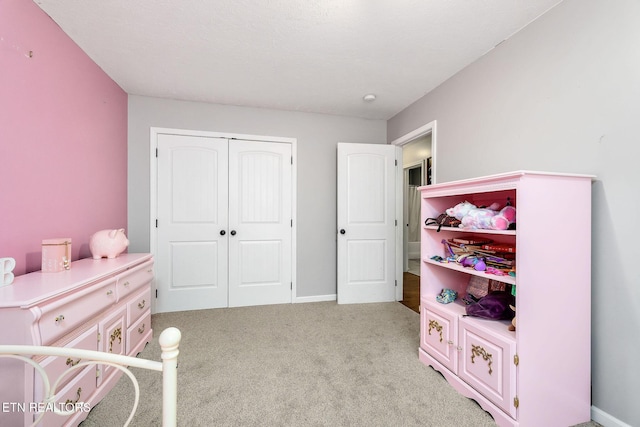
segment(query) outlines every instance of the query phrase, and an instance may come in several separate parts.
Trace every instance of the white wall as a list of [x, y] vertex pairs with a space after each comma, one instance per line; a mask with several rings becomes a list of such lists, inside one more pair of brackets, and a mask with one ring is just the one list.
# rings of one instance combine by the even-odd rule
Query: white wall
[[[596, 174], [598, 179], [593, 183], [592, 267], [592, 372], [594, 419], [606, 425], [640, 425], [640, 276], [636, 249], [640, 234], [636, 223], [640, 209], [639, 127], [640, 123], [640, 3], [636, 0], [566, 0], [548, 13], [388, 121], [387, 141], [391, 141], [432, 120], [437, 120], [437, 165], [439, 182], [521, 169]], [[562, 262], [562, 252], [571, 250], [571, 243], [558, 236], [549, 240], [549, 262]], [[571, 212], [558, 212], [558, 221], [571, 221]], [[558, 353], [558, 363], [571, 364]]]
[[149, 252], [149, 215], [150, 210], [149, 127], [159, 127], [269, 136], [297, 138], [297, 297], [336, 295], [336, 142], [377, 143], [386, 143], [386, 122], [381, 120], [368, 120], [326, 115], [247, 108], [170, 100], [129, 95], [129, 105], [128, 228], [129, 252]]

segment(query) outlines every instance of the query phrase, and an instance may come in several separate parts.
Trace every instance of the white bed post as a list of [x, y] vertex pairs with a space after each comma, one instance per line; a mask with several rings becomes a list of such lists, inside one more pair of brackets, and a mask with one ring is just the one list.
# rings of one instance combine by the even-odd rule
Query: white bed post
[[163, 407], [162, 411], [163, 427], [175, 427], [177, 423], [177, 359], [179, 352], [178, 348], [181, 338], [181, 334], [180, 330], [174, 327], [169, 327], [160, 334], [159, 341], [162, 350], [161, 359], [162, 357], [163, 387], [162, 393], [163, 395]]

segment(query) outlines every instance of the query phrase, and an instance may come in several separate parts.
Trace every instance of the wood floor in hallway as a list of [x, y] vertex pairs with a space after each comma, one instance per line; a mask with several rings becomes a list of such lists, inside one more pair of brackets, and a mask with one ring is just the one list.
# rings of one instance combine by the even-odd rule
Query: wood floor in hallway
[[408, 272], [403, 272], [403, 299], [401, 303], [411, 309], [419, 313], [420, 293], [420, 277]]

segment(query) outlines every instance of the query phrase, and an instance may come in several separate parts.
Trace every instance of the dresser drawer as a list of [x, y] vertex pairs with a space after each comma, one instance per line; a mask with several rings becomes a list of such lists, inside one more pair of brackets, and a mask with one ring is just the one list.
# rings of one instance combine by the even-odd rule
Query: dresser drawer
[[[67, 405], [70, 410], [72, 405], [78, 408], [78, 413], [65, 416], [59, 416], [52, 412], [49, 408], [45, 407], [45, 415], [41, 424], [42, 427], [56, 427], [64, 425], [77, 425], [81, 419], [86, 418], [89, 409], [88, 404], [90, 398], [96, 389], [95, 378], [95, 366], [87, 366], [68, 384], [57, 393], [55, 397], [55, 406], [60, 409], [64, 409]], [[72, 424], [67, 424], [72, 418], [75, 420]]]
[[137, 322], [133, 324], [128, 328], [126, 341], [127, 349], [127, 355], [131, 355], [134, 356], [141, 351], [144, 346], [152, 337], [151, 318], [150, 310], [147, 310], [146, 314], [141, 317]]
[[[59, 356], [60, 357], [50, 356], [39, 362], [44, 369], [48, 377], [51, 387], [56, 382], [61, 375], [71, 367], [83, 360]], [[67, 348], [90, 350], [98, 351], [98, 329], [96, 324], [93, 327], [77, 336], [63, 347]], [[43, 400], [44, 396], [41, 377], [36, 372], [35, 379], [35, 386], [34, 401], [39, 402]], [[63, 387], [80, 373], [82, 369], [77, 369], [64, 376], [64, 378], [59, 384], [57, 388], [60, 389]], [[93, 367], [95, 373], [95, 364]]]
[[119, 301], [151, 282], [153, 278], [153, 261], [151, 260], [141, 265], [131, 269], [117, 276], [117, 289], [118, 301]]
[[516, 408], [512, 402], [516, 394], [516, 366], [513, 361], [516, 353], [516, 347], [515, 342], [481, 328], [482, 322], [495, 322], [490, 320], [482, 320], [474, 319], [472, 323], [463, 318], [460, 322], [460, 333], [459, 344], [461, 348], [461, 357], [458, 376], [502, 409], [512, 417], [516, 419]]
[[146, 314], [150, 307], [150, 288], [147, 286], [143, 291], [138, 293], [132, 300], [127, 303], [127, 324], [131, 325], [139, 319], [142, 315]]
[[89, 319], [108, 308], [116, 302], [115, 279], [112, 279], [94, 289], [88, 288], [72, 295], [42, 306], [41, 310], [42, 314], [38, 324], [41, 337], [42, 345], [48, 345], [64, 335], [69, 333]]

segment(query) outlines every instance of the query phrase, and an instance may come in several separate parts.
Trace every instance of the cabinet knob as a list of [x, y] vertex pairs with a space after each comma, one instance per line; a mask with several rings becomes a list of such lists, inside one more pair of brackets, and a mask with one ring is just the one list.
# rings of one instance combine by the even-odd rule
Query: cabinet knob
[[142, 302], [138, 304], [138, 308], [140, 309], [144, 309], [146, 302], [146, 300], [142, 300]]
[[221, 230], [220, 233], [221, 236], [223, 236], [227, 233], [226, 232], [225, 230]]
[[345, 229], [340, 229], [339, 233], [343, 235], [347, 232], [346, 231]]
[[144, 332], [145, 328], [145, 324], [142, 324], [142, 326], [138, 328], [138, 331], [141, 335]]
[[231, 230], [230, 233], [233, 237], [234, 236], [236, 235], [236, 231], [235, 230]]

